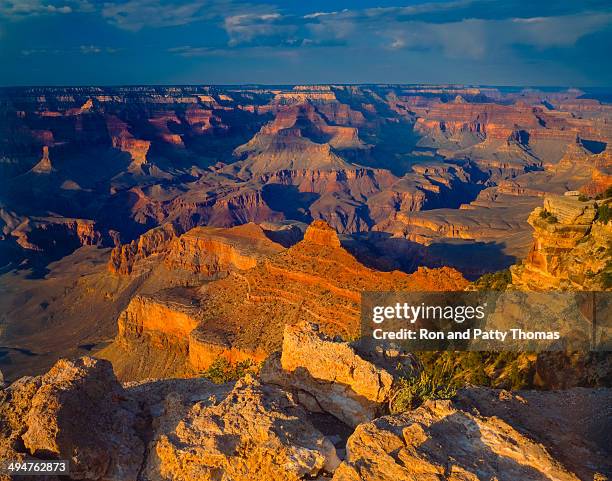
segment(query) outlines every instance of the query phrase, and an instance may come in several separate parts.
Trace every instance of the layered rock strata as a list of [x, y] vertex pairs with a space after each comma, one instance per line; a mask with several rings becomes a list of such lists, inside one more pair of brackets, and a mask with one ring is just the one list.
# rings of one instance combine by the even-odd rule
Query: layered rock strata
[[[119, 318], [119, 333], [114, 345], [121, 348], [121, 353], [111, 353], [106, 356], [118, 365], [139, 364], [134, 346], [152, 345], [164, 349], [164, 356], [170, 351], [178, 352], [187, 371], [205, 371], [219, 356], [235, 363], [249, 358], [257, 362], [281, 346], [284, 326], [304, 321], [317, 321], [323, 332], [332, 335], [354, 336], [358, 330], [361, 291], [369, 289], [446, 290], [462, 289], [468, 282], [454, 269], [420, 269], [409, 275], [398, 271], [378, 272], [364, 266], [343, 248], [335, 231], [322, 221], [315, 221], [307, 230], [302, 240], [287, 250], [267, 239], [258, 226], [244, 226], [222, 231], [210, 228], [197, 229], [170, 242], [158, 261], [164, 268], [170, 265], [172, 269], [163, 273], [188, 270], [214, 274], [213, 280], [188, 287], [175, 287], [136, 296]], [[130, 378], [147, 377], [144, 372]], [[160, 360], [154, 364], [165, 364]]]
[[[511, 268], [513, 284], [518, 287], [537, 290], [548, 289], [559, 289], [598, 290], [610, 288], [608, 279], [612, 263], [609, 243], [612, 236], [612, 224], [606, 220], [598, 219], [597, 201], [585, 201], [577, 196], [547, 196], [544, 200], [544, 207], [535, 209], [527, 219], [534, 229], [534, 241], [532, 249], [524, 262]], [[601, 205], [607, 205], [609, 200], [599, 201]]]

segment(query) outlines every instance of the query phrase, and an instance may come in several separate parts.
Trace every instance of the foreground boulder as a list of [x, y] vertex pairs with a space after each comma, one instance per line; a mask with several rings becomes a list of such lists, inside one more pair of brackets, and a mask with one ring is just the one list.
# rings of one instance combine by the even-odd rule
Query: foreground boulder
[[608, 388], [600, 388], [594, 389], [580, 388], [552, 391], [541, 391], [533, 390], [513, 392], [495, 390], [484, 388], [471, 388], [460, 390], [454, 402], [459, 409], [477, 412], [482, 416], [499, 418], [524, 433], [528, 433], [530, 438], [546, 447], [555, 458], [561, 461], [566, 468], [577, 475], [580, 479], [600, 481], [612, 478], [612, 419], [610, 415], [612, 404], [612, 390]]
[[23, 446], [27, 454], [44, 459], [67, 459], [71, 461], [70, 476], [74, 479], [128, 480], [136, 478], [143, 458], [144, 446], [136, 431], [138, 420], [136, 405], [125, 398], [123, 389], [114, 376], [111, 364], [106, 361], [85, 357], [73, 361], [61, 360], [45, 375], [32, 378], [24, 378], [3, 391], [0, 406], [0, 423], [3, 427], [4, 450], [2, 454], [7, 460]]
[[[369, 392], [362, 383], [375, 382], [372, 371], [387, 379], [390, 371], [370, 365], [346, 344], [323, 337], [314, 327], [288, 328], [287, 365], [299, 365], [292, 371], [281, 368], [281, 357], [276, 357], [277, 371], [272, 371], [270, 361], [265, 368], [290, 387], [286, 389], [248, 376], [235, 383], [215, 385], [205, 379], [156, 379], [118, 385], [109, 363], [86, 357], [72, 361], [61, 360], [44, 376], [22, 378], [0, 392], [0, 462], [33, 456], [42, 459], [70, 459], [70, 478], [109, 481], [325, 481], [518, 481], [605, 481], [612, 472], [610, 410], [612, 394], [611, 388], [512, 392], [480, 388], [462, 389], [452, 401], [427, 401], [414, 411], [374, 419], [357, 425], [354, 431], [328, 414], [305, 411], [304, 404], [315, 410], [324, 405], [338, 417], [350, 413]], [[40, 477], [41, 481], [58, 481], [53, 477]], [[303, 368], [311, 377], [298, 375]], [[388, 385], [379, 380], [381, 389]]]
[[382, 480], [455, 481], [480, 480], [517, 481], [541, 481], [551, 479], [558, 481], [578, 481], [579, 479], [554, 460], [545, 448], [531, 440], [500, 419], [494, 417], [488, 418], [460, 411], [449, 401], [428, 401], [417, 410], [401, 415], [383, 417], [357, 427], [347, 444], [348, 459], [336, 471], [332, 481], [378, 481]]
[[[31, 400], [40, 386], [40, 378], [25, 377], [16, 381], [4, 390], [0, 391], [0, 462], [13, 461], [20, 461], [24, 459], [25, 455], [22, 451], [23, 442], [21, 436], [27, 429], [25, 418], [29, 411], [31, 404]], [[0, 474], [0, 479], [7, 479]]]
[[323, 411], [331, 414], [350, 426], [356, 426], [360, 423], [370, 421], [380, 414], [390, 395], [393, 382], [393, 375], [360, 356], [348, 343], [333, 340], [319, 332], [317, 324], [300, 323], [294, 326], [286, 325], [283, 339], [282, 354], [269, 359], [261, 374], [264, 381], [281, 385], [296, 392], [300, 401], [312, 411]]
[[[198, 401], [179, 422], [163, 425], [152, 444], [146, 472], [147, 478], [153, 480], [177, 480], [254, 481], [258, 480], [293, 481], [312, 478], [325, 472], [332, 473], [339, 463], [333, 444], [313, 426], [306, 413], [294, 400], [292, 396], [276, 387], [264, 385], [250, 377], [237, 382], [227, 398], [215, 405]], [[163, 415], [172, 418], [173, 407], [169, 405]]]

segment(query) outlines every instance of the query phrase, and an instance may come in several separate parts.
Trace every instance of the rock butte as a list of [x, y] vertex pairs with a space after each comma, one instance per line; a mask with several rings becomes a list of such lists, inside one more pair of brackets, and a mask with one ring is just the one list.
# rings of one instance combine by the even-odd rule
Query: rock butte
[[546, 196], [543, 208], [536, 208], [529, 217], [528, 221], [534, 228], [534, 242], [532, 248], [524, 262], [511, 268], [513, 285], [532, 290], [552, 290], [561, 289], [584, 290], [606, 290], [605, 279], [610, 273], [609, 243], [612, 238], [612, 224], [597, 220], [596, 202], [584, 201], [575, 196]]
[[[172, 362], [168, 361], [166, 375], [205, 370], [219, 355], [233, 362], [249, 358], [259, 361], [282, 344], [282, 326], [304, 320], [316, 320], [326, 333], [346, 335], [357, 332], [359, 323], [360, 292], [369, 289], [398, 290], [452, 290], [464, 288], [468, 284], [459, 272], [449, 268], [435, 269], [420, 268], [413, 275], [400, 272], [378, 272], [364, 266], [342, 247], [337, 233], [322, 221], [315, 221], [307, 228], [302, 241], [287, 249], [269, 240], [260, 226], [248, 225], [228, 229], [196, 228], [170, 241], [163, 236], [159, 245], [144, 250], [155, 253], [148, 257], [137, 253], [131, 271], [142, 276], [155, 265], [171, 278], [181, 271], [205, 276], [210, 282], [196, 282], [191, 286], [168, 288], [134, 297], [119, 318], [119, 332], [115, 342], [100, 353], [113, 362], [120, 377], [124, 379], [148, 377], [147, 371], [135, 369], [144, 344], [152, 365], [164, 365], [163, 358], [173, 353]], [[111, 264], [112, 272], [122, 271]]]

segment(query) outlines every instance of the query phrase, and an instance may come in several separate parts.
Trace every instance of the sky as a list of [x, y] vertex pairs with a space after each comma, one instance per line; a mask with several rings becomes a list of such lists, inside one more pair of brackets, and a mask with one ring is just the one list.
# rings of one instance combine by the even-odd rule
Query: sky
[[30, 85], [242, 84], [361, 83], [452, 83], [457, 84], [584, 87], [612, 85], [612, 4], [611, 0], [556, 1], [480, 0], [433, 1], [359, 0], [265, 0], [0, 0], [0, 86]]

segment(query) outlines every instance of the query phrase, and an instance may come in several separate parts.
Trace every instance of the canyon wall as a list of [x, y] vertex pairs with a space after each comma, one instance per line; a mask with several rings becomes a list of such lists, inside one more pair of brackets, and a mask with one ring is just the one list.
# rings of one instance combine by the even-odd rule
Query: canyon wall
[[529, 255], [521, 264], [511, 267], [512, 279], [515, 286], [538, 290], [554, 289], [593, 290], [610, 289], [611, 262], [610, 243], [612, 236], [612, 224], [606, 219], [599, 218], [598, 205], [609, 206], [609, 199], [599, 201], [583, 200], [577, 196], [546, 196], [544, 200], [544, 206], [535, 209], [529, 217], [529, 222], [534, 228], [534, 243]]

